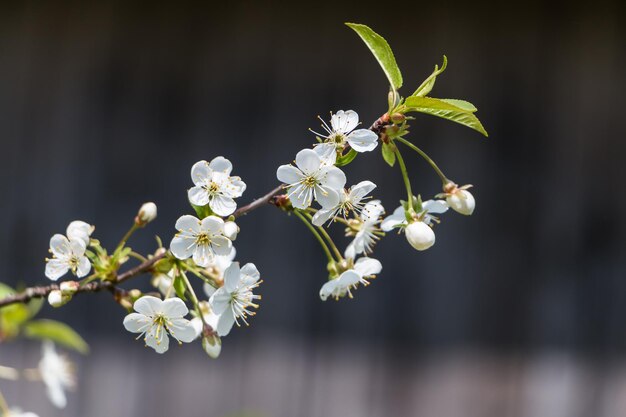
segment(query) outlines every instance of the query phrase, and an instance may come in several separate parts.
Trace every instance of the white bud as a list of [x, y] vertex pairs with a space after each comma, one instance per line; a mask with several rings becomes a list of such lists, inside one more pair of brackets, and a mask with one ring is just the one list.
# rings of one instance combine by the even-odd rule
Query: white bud
[[426, 250], [435, 244], [435, 235], [433, 229], [423, 222], [419, 221], [415, 221], [407, 226], [405, 229], [405, 233], [407, 240], [411, 245], [414, 248], [420, 251]]
[[79, 283], [75, 281], [67, 281], [63, 282], [59, 285], [61, 293], [64, 295], [72, 295], [78, 291], [79, 287]]
[[475, 200], [473, 196], [468, 190], [458, 189], [451, 194], [447, 196], [446, 201], [451, 208], [457, 212], [464, 215], [471, 215], [475, 208]]
[[141, 224], [146, 224], [154, 220], [157, 216], [157, 207], [155, 203], [151, 202], [147, 202], [142, 205], [138, 213], [137, 218]]
[[71, 296], [65, 295], [59, 290], [52, 290], [48, 295], [48, 301], [51, 306], [57, 308], [55, 307], [60, 307], [67, 303], [71, 298]]
[[236, 240], [238, 234], [240, 229], [239, 228], [237, 224], [233, 221], [227, 221], [224, 223], [223, 232], [224, 236], [231, 240], [232, 241]]
[[210, 335], [202, 337], [202, 346], [210, 358], [216, 359], [220, 355], [221, 349], [221, 339], [216, 335]]

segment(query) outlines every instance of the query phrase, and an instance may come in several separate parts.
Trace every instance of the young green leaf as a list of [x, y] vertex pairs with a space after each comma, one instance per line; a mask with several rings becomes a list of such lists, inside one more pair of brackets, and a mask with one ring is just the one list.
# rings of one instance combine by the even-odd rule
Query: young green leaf
[[190, 203], [194, 210], [195, 210], [198, 217], [201, 220], [213, 214], [208, 204], [204, 206], [197, 206], [193, 204]]
[[186, 300], [185, 293], [185, 283], [182, 277], [183, 276], [177, 275], [174, 280], [173, 283], [174, 289], [178, 297], [182, 299], [184, 301]]
[[407, 98], [405, 102], [408, 111], [414, 111], [429, 114], [455, 122], [471, 128], [488, 137], [488, 134], [477, 117], [472, 112], [442, 100], [428, 97], [421, 97], [413, 96]]
[[383, 37], [379, 35], [366, 25], [351, 23], [346, 23], [346, 25], [355, 31], [361, 38], [368, 47], [378, 61], [386, 75], [393, 89], [397, 90], [402, 86], [403, 82], [402, 76], [392, 51], [389, 45]]
[[347, 165], [354, 160], [358, 153], [353, 149], [350, 149], [350, 150], [347, 154], [340, 157], [336, 160], [335, 166], [340, 167]]
[[432, 74], [420, 85], [412, 95], [413, 96], [423, 97], [430, 93], [435, 85], [436, 77], [445, 71], [447, 64], [447, 58], [444, 54], [443, 59], [443, 63], [440, 69], [437, 64]]
[[50, 340], [58, 344], [77, 351], [85, 355], [89, 350], [89, 346], [81, 336], [69, 326], [64, 323], [52, 320], [44, 319], [27, 322], [24, 327], [24, 333], [26, 337], [44, 340]]
[[464, 100], [454, 99], [438, 99], [449, 104], [451, 104], [464, 110], [472, 113], [477, 111], [477, 109], [473, 104], [469, 102]]
[[383, 158], [387, 163], [389, 166], [393, 167], [395, 164], [396, 160], [396, 156], [394, 150], [394, 145], [390, 143], [383, 143], [382, 148], [382, 154]]

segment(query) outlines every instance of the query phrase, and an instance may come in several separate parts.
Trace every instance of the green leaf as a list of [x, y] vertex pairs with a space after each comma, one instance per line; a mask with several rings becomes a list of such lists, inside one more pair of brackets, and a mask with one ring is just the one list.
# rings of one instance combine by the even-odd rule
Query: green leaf
[[443, 59], [443, 63], [440, 69], [436, 64], [433, 72], [416, 90], [412, 95], [414, 96], [423, 97], [427, 95], [433, 88], [435, 84], [436, 78], [439, 75], [444, 72], [447, 66], [447, 58], [444, 54]]
[[395, 164], [396, 160], [396, 156], [394, 150], [395, 145], [391, 143], [383, 143], [382, 148], [382, 154], [383, 158], [387, 163], [389, 166], [393, 167]]
[[45, 340], [50, 340], [67, 348], [73, 349], [85, 355], [89, 350], [89, 346], [81, 336], [69, 326], [64, 323], [52, 320], [44, 319], [31, 321], [25, 324], [24, 329], [25, 336], [31, 338]]
[[185, 292], [185, 283], [181, 275], [177, 275], [173, 283], [174, 288], [177, 295], [180, 298], [184, 301], [186, 301]]
[[355, 158], [358, 154], [354, 149], [350, 149], [350, 150], [347, 154], [340, 157], [336, 160], [335, 166], [339, 167], [347, 165], [355, 159]]
[[365, 43], [378, 61], [386, 75], [393, 89], [397, 90], [402, 86], [403, 82], [402, 76], [397, 64], [391, 48], [384, 38], [373, 31], [372, 29], [365, 25], [352, 23], [346, 23], [346, 25], [355, 31]]
[[488, 134], [476, 116], [470, 111], [436, 98], [411, 96], [407, 98], [405, 102], [408, 111], [414, 111], [429, 114], [455, 122], [471, 128], [488, 137]]
[[195, 210], [198, 217], [201, 220], [213, 214], [213, 213], [208, 204], [204, 206], [197, 206], [195, 205], [190, 203], [194, 210]]
[[464, 100], [454, 99], [438, 99], [442, 101], [453, 105], [464, 110], [472, 113], [477, 111], [477, 109], [473, 104], [469, 102]]
[[[34, 299], [25, 304], [19, 303], [0, 308], [0, 339], [4, 338], [9, 339], [16, 337], [19, 334], [21, 325], [37, 314], [42, 305], [43, 301], [42, 299]], [[1, 298], [18, 293], [12, 288], [0, 282], [0, 298]]]

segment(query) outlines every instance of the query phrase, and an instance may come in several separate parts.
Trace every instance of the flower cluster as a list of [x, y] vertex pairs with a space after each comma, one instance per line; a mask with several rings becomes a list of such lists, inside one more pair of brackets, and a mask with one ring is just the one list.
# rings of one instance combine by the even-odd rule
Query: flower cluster
[[46, 259], [46, 263], [45, 275], [51, 280], [56, 281], [70, 271], [79, 278], [86, 276], [91, 271], [91, 263], [85, 254], [90, 241], [90, 237], [94, 229], [94, 227], [85, 222], [77, 220], [70, 223], [66, 230], [66, 235], [58, 234], [53, 235], [50, 241], [50, 252], [54, 256], [50, 259]]

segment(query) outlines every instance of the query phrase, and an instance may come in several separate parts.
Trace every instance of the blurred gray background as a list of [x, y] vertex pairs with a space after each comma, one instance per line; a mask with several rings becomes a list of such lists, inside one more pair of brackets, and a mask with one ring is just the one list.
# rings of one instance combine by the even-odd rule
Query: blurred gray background
[[[185, 197], [192, 163], [224, 154], [248, 186], [240, 206], [276, 186], [275, 170], [315, 139], [306, 129], [319, 127], [315, 116], [342, 109], [356, 109], [367, 126], [386, 110], [387, 80], [365, 46], [343, 21], [366, 23], [389, 40], [404, 75], [407, 95], [448, 55], [449, 68], [438, 80], [432, 96], [471, 100], [490, 135], [489, 140], [464, 127], [420, 114], [412, 124], [411, 136], [458, 184], [473, 183], [478, 208], [470, 219], [450, 212], [437, 229], [437, 245], [422, 254], [411, 249], [402, 236], [389, 235], [375, 249], [384, 269], [370, 287], [358, 290], [354, 299], [322, 303], [317, 293], [325, 278], [324, 256], [299, 222], [268, 205], [239, 221], [242, 231], [236, 243], [240, 262], [255, 262], [264, 277], [262, 307], [249, 328], [238, 329], [225, 339], [222, 359], [210, 361], [197, 344], [170, 351], [163, 358], [147, 350], [120, 326], [125, 313], [106, 294], [78, 297], [61, 310], [44, 309], [41, 315], [67, 321], [90, 341], [93, 354], [79, 360], [81, 383], [66, 412], [53, 411], [37, 385], [0, 381], [8, 400], [45, 416], [155, 415], [354, 416], [626, 416], [626, 369], [621, 365], [626, 342], [626, 220], [623, 102], [626, 91], [623, 8], [618, 2], [547, 4], [541, 2], [505, 3], [269, 3], [248, 1], [220, 5], [27, 2], [5, 2], [0, 7], [0, 281], [13, 285], [42, 283], [49, 238], [77, 218], [96, 225], [95, 237], [114, 247], [143, 201], [156, 201], [160, 218], [131, 240], [134, 248], [152, 252], [156, 233], [169, 242], [178, 216], [191, 212]], [[377, 151], [359, 158], [345, 170], [350, 184], [369, 178], [379, 185], [376, 193], [390, 213], [405, 194], [398, 169], [388, 169]], [[439, 180], [418, 157], [405, 153], [416, 191], [427, 197], [439, 192]], [[37, 343], [0, 344], [0, 364], [34, 366], [38, 357]], [[133, 281], [146, 288], [147, 277]]]

